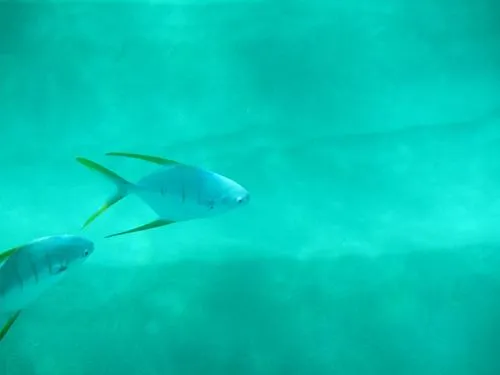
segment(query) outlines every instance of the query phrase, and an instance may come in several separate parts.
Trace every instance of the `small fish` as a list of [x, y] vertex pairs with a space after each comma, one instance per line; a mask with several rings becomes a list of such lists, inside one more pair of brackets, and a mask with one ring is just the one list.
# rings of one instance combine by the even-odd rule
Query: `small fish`
[[94, 243], [84, 238], [71, 235], [59, 235], [40, 238], [26, 244], [0, 253], [0, 313], [9, 314], [10, 318], [0, 331], [0, 341], [2, 340], [19, 316], [22, 310], [39, 298], [42, 293], [57, 282], [66, 274], [67, 270], [75, 265], [83, 262], [94, 250]]
[[125, 231], [105, 236], [108, 238], [128, 233], [137, 232], [160, 227], [177, 222], [217, 215], [248, 203], [250, 198], [249, 192], [243, 187], [231, 179], [210, 171], [159, 157], [137, 154], [117, 152], [106, 153], [107, 156], [122, 156], [146, 161], [161, 165], [159, 169], [144, 177], [135, 184], [126, 180], [110, 170], [88, 159], [78, 157], [77, 161], [83, 165], [102, 174], [116, 186], [116, 192], [108, 198], [105, 202], [85, 223], [83, 227], [87, 226], [101, 214], [113, 205], [131, 193], [135, 194], [143, 200], [158, 216], [154, 221]]

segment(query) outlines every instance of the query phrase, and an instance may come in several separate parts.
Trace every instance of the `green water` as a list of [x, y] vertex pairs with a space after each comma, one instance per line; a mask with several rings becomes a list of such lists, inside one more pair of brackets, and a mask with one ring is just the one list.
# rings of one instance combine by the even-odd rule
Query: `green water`
[[[0, 346], [0, 375], [194, 375], [198, 374], [403, 375], [499, 375], [500, 330], [500, 98], [500, 7], [494, 0], [350, 1], [207, 1], [137, 2], [0, 1], [0, 159], [3, 165], [0, 189], [0, 247], [9, 248], [41, 236], [63, 233], [83, 234], [96, 242], [96, 251], [88, 261], [24, 312]], [[253, 194], [250, 205], [221, 216], [106, 240], [103, 236], [151, 221], [155, 214], [137, 198], [129, 196], [80, 233], [81, 225], [112, 191], [112, 185], [75, 162], [76, 155], [94, 159], [133, 181], [155, 168], [139, 161], [105, 157], [110, 150], [158, 155], [205, 167], [237, 180]]]

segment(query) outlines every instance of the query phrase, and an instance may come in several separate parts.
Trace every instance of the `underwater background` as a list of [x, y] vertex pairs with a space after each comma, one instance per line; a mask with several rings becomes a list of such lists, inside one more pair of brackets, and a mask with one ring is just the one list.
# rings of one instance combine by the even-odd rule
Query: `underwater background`
[[[7, 249], [41, 236], [63, 233], [81, 234], [96, 242], [96, 250], [89, 261], [26, 310], [0, 346], [0, 375], [302, 374], [307, 375], [427, 374], [500, 374], [500, 4], [494, 0], [380, 0], [120, 1], [0, 1], [0, 159], [2, 163], [0, 247]], [[135, 196], [127, 197], [82, 232], [81, 225], [112, 191], [111, 184], [76, 163], [75, 156], [90, 157], [133, 181], [155, 168], [143, 162], [103, 156], [111, 150], [162, 156], [207, 168], [234, 179], [251, 191], [250, 205], [218, 217], [180, 223], [160, 229], [108, 239], [103, 236], [151, 221], [155, 214]]]

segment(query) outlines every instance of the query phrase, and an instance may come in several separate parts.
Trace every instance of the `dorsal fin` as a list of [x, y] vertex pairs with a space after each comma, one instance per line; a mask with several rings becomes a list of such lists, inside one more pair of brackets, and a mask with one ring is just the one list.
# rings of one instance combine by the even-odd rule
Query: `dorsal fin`
[[114, 152], [110, 152], [105, 154], [108, 156], [119, 156], [131, 158], [146, 161], [157, 164], [163, 165], [167, 165], [180, 164], [179, 162], [173, 160], [167, 159], [161, 157], [139, 154], [132, 153]]
[[6, 258], [8, 258], [21, 248], [24, 246], [17, 246], [19, 247], [15, 247], [8, 250], [2, 251], [0, 254], [0, 263], [2, 263], [8, 259]]

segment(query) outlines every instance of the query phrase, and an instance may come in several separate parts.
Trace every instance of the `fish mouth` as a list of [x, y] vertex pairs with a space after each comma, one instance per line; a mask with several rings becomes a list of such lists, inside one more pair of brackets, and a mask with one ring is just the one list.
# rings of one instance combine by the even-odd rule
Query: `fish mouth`
[[89, 241], [87, 241], [87, 243], [83, 251], [83, 257], [85, 258], [87, 257], [94, 252], [94, 250], [95, 246], [93, 242]]

